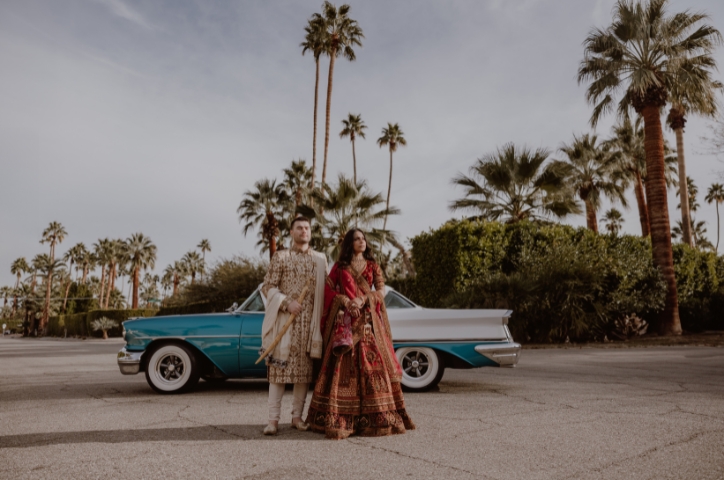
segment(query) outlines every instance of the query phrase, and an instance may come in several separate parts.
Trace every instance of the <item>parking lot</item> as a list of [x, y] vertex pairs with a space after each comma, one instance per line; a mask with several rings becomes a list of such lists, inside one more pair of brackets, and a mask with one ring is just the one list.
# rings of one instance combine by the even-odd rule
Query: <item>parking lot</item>
[[291, 391], [285, 396], [280, 434], [274, 438], [260, 435], [266, 419], [266, 382], [236, 379], [217, 386], [201, 382], [193, 393], [166, 397], [153, 393], [142, 376], [121, 376], [114, 359], [122, 341], [0, 338], [0, 478], [358, 478], [609, 479], [722, 479], [724, 470], [724, 347], [665, 347], [612, 349], [584, 348], [524, 350], [517, 369], [448, 370], [436, 391], [405, 395], [409, 411], [418, 428], [406, 435], [331, 441], [310, 432], [298, 432], [288, 427]]

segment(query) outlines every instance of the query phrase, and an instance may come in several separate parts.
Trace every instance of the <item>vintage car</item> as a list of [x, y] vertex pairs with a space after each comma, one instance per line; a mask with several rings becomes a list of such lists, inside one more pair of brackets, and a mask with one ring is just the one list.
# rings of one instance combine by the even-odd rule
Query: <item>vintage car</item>
[[[223, 381], [229, 378], [266, 378], [266, 367], [263, 361], [256, 365], [261, 345], [261, 329], [266, 301], [258, 288], [240, 307], [231, 309], [226, 313], [140, 318], [123, 321], [125, 346], [118, 354], [118, 363], [121, 373], [128, 375], [144, 372], [149, 385], [158, 393], [179, 393], [191, 389], [201, 377], [208, 382]], [[420, 307], [388, 286], [385, 300], [392, 331], [394, 347], [403, 371], [402, 385], [411, 391], [426, 391], [437, 385], [447, 368], [512, 367], [518, 363], [521, 346], [513, 341], [507, 325], [511, 310], [467, 310], [431, 309]]]

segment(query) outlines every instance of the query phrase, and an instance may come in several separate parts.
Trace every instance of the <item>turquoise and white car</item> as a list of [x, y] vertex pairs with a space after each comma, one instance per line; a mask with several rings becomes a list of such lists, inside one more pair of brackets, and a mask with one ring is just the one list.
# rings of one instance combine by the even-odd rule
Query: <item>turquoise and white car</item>
[[[240, 307], [231, 309], [227, 313], [139, 318], [123, 322], [126, 345], [118, 354], [118, 363], [121, 373], [128, 375], [144, 372], [149, 385], [157, 392], [166, 394], [183, 392], [192, 388], [200, 378], [210, 382], [221, 381], [231, 378], [266, 378], [266, 368], [263, 361], [255, 365], [261, 345], [261, 329], [266, 301], [258, 288]], [[391, 326], [395, 350], [403, 370], [402, 385], [411, 391], [424, 391], [433, 388], [442, 378], [446, 368], [514, 367], [519, 359], [521, 346], [513, 341], [508, 326], [509, 310], [471, 310], [431, 309], [420, 307], [388, 286], [385, 301]]]

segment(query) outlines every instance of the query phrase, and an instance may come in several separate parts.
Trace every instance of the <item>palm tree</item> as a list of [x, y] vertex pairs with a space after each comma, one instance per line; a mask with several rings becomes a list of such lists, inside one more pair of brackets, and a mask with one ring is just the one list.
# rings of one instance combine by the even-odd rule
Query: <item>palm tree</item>
[[[306, 166], [305, 160], [300, 159], [296, 161], [292, 160], [290, 167], [284, 169], [283, 172], [284, 175], [283, 186], [287, 191], [287, 196], [294, 199], [293, 207], [295, 208], [307, 201], [308, 197], [312, 190], [311, 186], [313, 183], [313, 171]], [[292, 214], [295, 212], [288, 212]]]
[[280, 229], [285, 223], [284, 213], [287, 208], [289, 197], [282, 184], [277, 185], [275, 180], [262, 179], [256, 182], [254, 191], [245, 191], [243, 199], [237, 211], [240, 221], [246, 221], [243, 232], [246, 237], [249, 230], [254, 227], [258, 228], [269, 249], [271, 259], [276, 251], [276, 240], [280, 233]]
[[664, 146], [660, 112], [666, 104], [669, 94], [681, 71], [702, 71], [698, 54], [706, 53], [706, 46], [698, 40], [708, 27], [701, 27], [690, 34], [692, 26], [702, 18], [686, 12], [667, 17], [665, 8], [669, 0], [648, 0], [645, 4], [628, 0], [617, 0], [612, 25], [604, 29], [593, 29], [584, 43], [584, 57], [578, 71], [579, 83], [590, 80], [586, 95], [589, 102], [595, 105], [590, 122], [594, 127], [601, 116], [614, 110], [615, 100], [620, 94], [617, 110], [619, 117], [627, 116], [632, 107], [644, 120], [647, 178], [646, 187], [654, 263], [660, 268], [667, 285], [665, 306], [660, 316], [658, 328], [660, 334], [681, 335], [676, 282], [674, 271], [664, 167]]
[[350, 61], [354, 61], [357, 58], [352, 46], [362, 46], [361, 40], [365, 36], [355, 20], [349, 18], [350, 5], [344, 4], [338, 8], [328, 1], [324, 1], [322, 8], [322, 14], [314, 13], [310, 22], [320, 23], [318, 27], [324, 29], [324, 51], [330, 58], [328, 78], [326, 108], [325, 133], [324, 160], [321, 179], [322, 187], [325, 183], [326, 178], [330, 123], [331, 105], [335, 60], [338, 56], [342, 55]]
[[0, 287], [0, 296], [2, 296], [3, 300], [3, 314], [5, 314], [7, 305], [8, 297], [13, 294], [14, 290], [14, 289], [8, 286], [2, 286], [4, 287]]
[[53, 281], [53, 275], [55, 271], [65, 269], [65, 263], [61, 260], [54, 260], [50, 257], [46, 256], [43, 260], [43, 264], [38, 266], [41, 273], [41, 278], [44, 278], [46, 290], [45, 299], [39, 330], [44, 335], [50, 314], [51, 296]]
[[125, 262], [127, 253], [127, 244], [121, 239], [116, 239], [109, 242], [107, 251], [108, 271], [108, 287], [105, 296], [105, 300], [101, 302], [101, 308], [109, 308], [111, 294], [115, 289], [115, 280], [120, 274], [119, 267]]
[[[721, 43], [722, 37], [718, 30], [709, 25], [700, 25], [696, 32], [696, 57], [685, 63], [683, 67], [676, 70], [676, 76], [670, 88], [670, 97], [671, 105], [667, 119], [668, 126], [676, 133], [679, 180], [682, 203], [681, 210], [684, 242], [692, 246], [692, 235], [689, 226], [691, 224], [687, 198], [686, 172], [683, 135], [688, 113], [694, 113], [712, 118], [716, 117], [718, 104], [715, 93], [724, 89], [722, 83], [711, 78], [712, 71], [716, 69], [716, 62], [712, 54], [715, 45]], [[692, 13], [685, 19], [691, 29], [696, 24], [709, 19], [708, 15], [700, 13]]]
[[[30, 272], [30, 267], [24, 257], [20, 257], [14, 261], [11, 265], [11, 274], [16, 275], [16, 281], [15, 290], [17, 291], [20, 285], [20, 281], [22, 274]], [[13, 317], [17, 311], [18, 305], [18, 298], [17, 293], [14, 295], [12, 315]]]
[[[687, 176], [686, 179], [686, 191], [688, 192], [687, 205], [689, 212], [695, 212], [698, 208], [700, 206], [697, 201], [698, 189], [692, 178]], [[681, 184], [677, 189], [676, 194], [681, 199], [683, 192]], [[680, 201], [677, 205], [677, 209], [682, 209], [682, 202]], [[686, 240], [684, 236], [681, 237], [686, 244]], [[682, 236], [686, 233], [682, 231]]]
[[205, 253], [211, 251], [211, 248], [210, 243], [208, 239], [202, 239], [202, 241], [197, 245], [197, 249], [198, 247], [202, 253], [202, 263], [201, 278], [203, 282], [203, 276], [205, 269], [206, 265], [205, 260]]
[[614, 235], [618, 235], [624, 221], [623, 217], [620, 211], [614, 208], [609, 209], [603, 217], [605, 223], [606, 229]]
[[[390, 170], [387, 196], [386, 209], [389, 210], [393, 167], [393, 154], [397, 149], [398, 145], [406, 146], [407, 144], [404, 134], [397, 123], [393, 124], [388, 122], [388, 126], [382, 129], [382, 136], [377, 141], [378, 146], [381, 148], [386, 145], [389, 145], [390, 159]], [[386, 230], [387, 217], [384, 219], [383, 230]]]
[[584, 134], [578, 137], [574, 135], [574, 141], [569, 145], [563, 145], [560, 149], [566, 156], [571, 167], [568, 179], [569, 183], [584, 203], [587, 223], [587, 228], [598, 233], [597, 215], [602, 195], [612, 200], [618, 200], [625, 206], [627, 205], [624, 195], [625, 188], [622, 183], [625, 179], [619, 167], [619, 156], [608, 147], [597, 143], [599, 138], [595, 135]]
[[195, 281], [195, 277], [197, 273], [201, 272], [203, 268], [203, 261], [201, 256], [195, 251], [190, 251], [183, 256], [181, 261], [185, 264], [186, 270], [191, 277], [191, 284], [193, 285]]
[[51, 222], [47, 228], [43, 231], [42, 235], [42, 239], [40, 241], [41, 244], [46, 243], [50, 243], [50, 257], [51, 261], [54, 261], [55, 245], [62, 242], [67, 234], [66, 230], [60, 223], [56, 222]]
[[571, 168], [567, 163], [555, 160], [546, 163], [549, 156], [549, 150], [539, 148], [533, 152], [526, 147], [518, 148], [510, 142], [494, 153], [488, 154], [477, 160], [470, 170], [470, 176], [460, 174], [453, 179], [452, 183], [465, 189], [464, 197], [454, 201], [448, 206], [452, 210], [473, 210], [487, 220], [501, 220], [511, 224], [524, 220], [541, 220], [551, 216], [562, 218], [570, 214], [578, 214], [582, 212], [574, 199], [572, 190], [568, 187], [566, 180]]
[[164, 271], [164, 278], [170, 278], [173, 287], [172, 296], [174, 297], [178, 294], [178, 290], [179, 284], [181, 280], [181, 276], [185, 274], [185, 267], [183, 262], [176, 261], [172, 265], [168, 265]]
[[109, 263], [109, 252], [111, 248], [111, 240], [106, 238], [104, 239], [99, 239], [98, 242], [93, 244], [94, 250], [94, 258], [96, 263], [101, 266], [101, 274], [98, 299], [100, 308], [103, 308], [103, 305], [105, 296], [106, 268]]
[[50, 258], [48, 254], [39, 254], [34, 256], [31, 262], [31, 269], [32, 273], [30, 289], [33, 296], [35, 295], [35, 288], [36, 290], [38, 272], [47, 264], [50, 262]]
[[344, 236], [351, 228], [359, 228], [365, 230], [369, 240], [382, 241], [384, 235], [391, 236], [390, 232], [373, 228], [388, 215], [395, 215], [400, 213], [396, 207], [380, 209], [384, 201], [382, 195], [371, 191], [364, 180], [354, 185], [352, 180], [340, 174], [337, 185], [326, 184], [323, 188], [315, 190], [313, 197], [313, 205], [302, 205], [299, 210], [303, 215], [316, 220], [315, 225], [313, 242], [316, 249], [323, 251], [332, 259], [336, 259]]
[[314, 187], [316, 171], [316, 148], [317, 126], [318, 98], [319, 74], [320, 58], [323, 53], [327, 53], [326, 48], [328, 43], [326, 38], [327, 34], [325, 23], [322, 19], [310, 19], [305, 29], [305, 40], [299, 45], [303, 48], [302, 53], [303, 56], [308, 50], [312, 53], [315, 61], [315, 82], [313, 128], [313, 158], [310, 184], [309, 189]]
[[711, 185], [707, 192], [705, 199], [709, 204], [714, 203], [716, 208], [717, 218], [717, 238], [715, 250], [718, 255], [718, 249], [720, 237], [720, 223], [719, 204], [724, 203], [724, 185], [716, 183]]
[[157, 248], [148, 237], [141, 233], [135, 233], [126, 240], [126, 251], [128, 260], [131, 268], [133, 285], [132, 309], [138, 309], [138, 294], [140, 275], [142, 269], [154, 269], [157, 252]]
[[355, 138], [358, 136], [364, 139], [365, 135], [364, 131], [367, 127], [361, 118], [361, 114], [355, 115], [349, 113], [347, 119], [342, 120], [344, 127], [340, 134], [340, 138], [343, 138], [349, 135], [352, 146], [353, 160], [353, 181], [356, 186], [357, 183], [356, 155], [355, 150]]

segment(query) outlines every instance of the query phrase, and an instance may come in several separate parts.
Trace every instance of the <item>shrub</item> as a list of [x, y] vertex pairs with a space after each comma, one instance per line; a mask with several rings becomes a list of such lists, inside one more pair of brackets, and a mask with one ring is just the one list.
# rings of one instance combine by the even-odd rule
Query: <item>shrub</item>
[[685, 331], [698, 332], [705, 330], [724, 330], [724, 284], [724, 257], [717, 257], [715, 253], [702, 251], [690, 247], [684, 244], [675, 244], [673, 249], [674, 255], [674, 263], [679, 303], [679, 311], [682, 327]]
[[[130, 318], [139, 317], [149, 317], [155, 314], [157, 310], [129, 309], [121, 310], [93, 310], [89, 312], [70, 315], [61, 315], [50, 317], [47, 330], [49, 336], [63, 336], [67, 333], [68, 336], [78, 336], [83, 337], [90, 336], [93, 331], [91, 327], [92, 322], [103, 317], [115, 321], [118, 325], [108, 330], [109, 336], [120, 337], [122, 333], [122, 322]], [[99, 332], [94, 335], [99, 337], [103, 334]]]
[[91, 322], [91, 325], [94, 331], [102, 331], [103, 339], [108, 339], [107, 331], [113, 328], [119, 327], [119, 323], [104, 316]]

